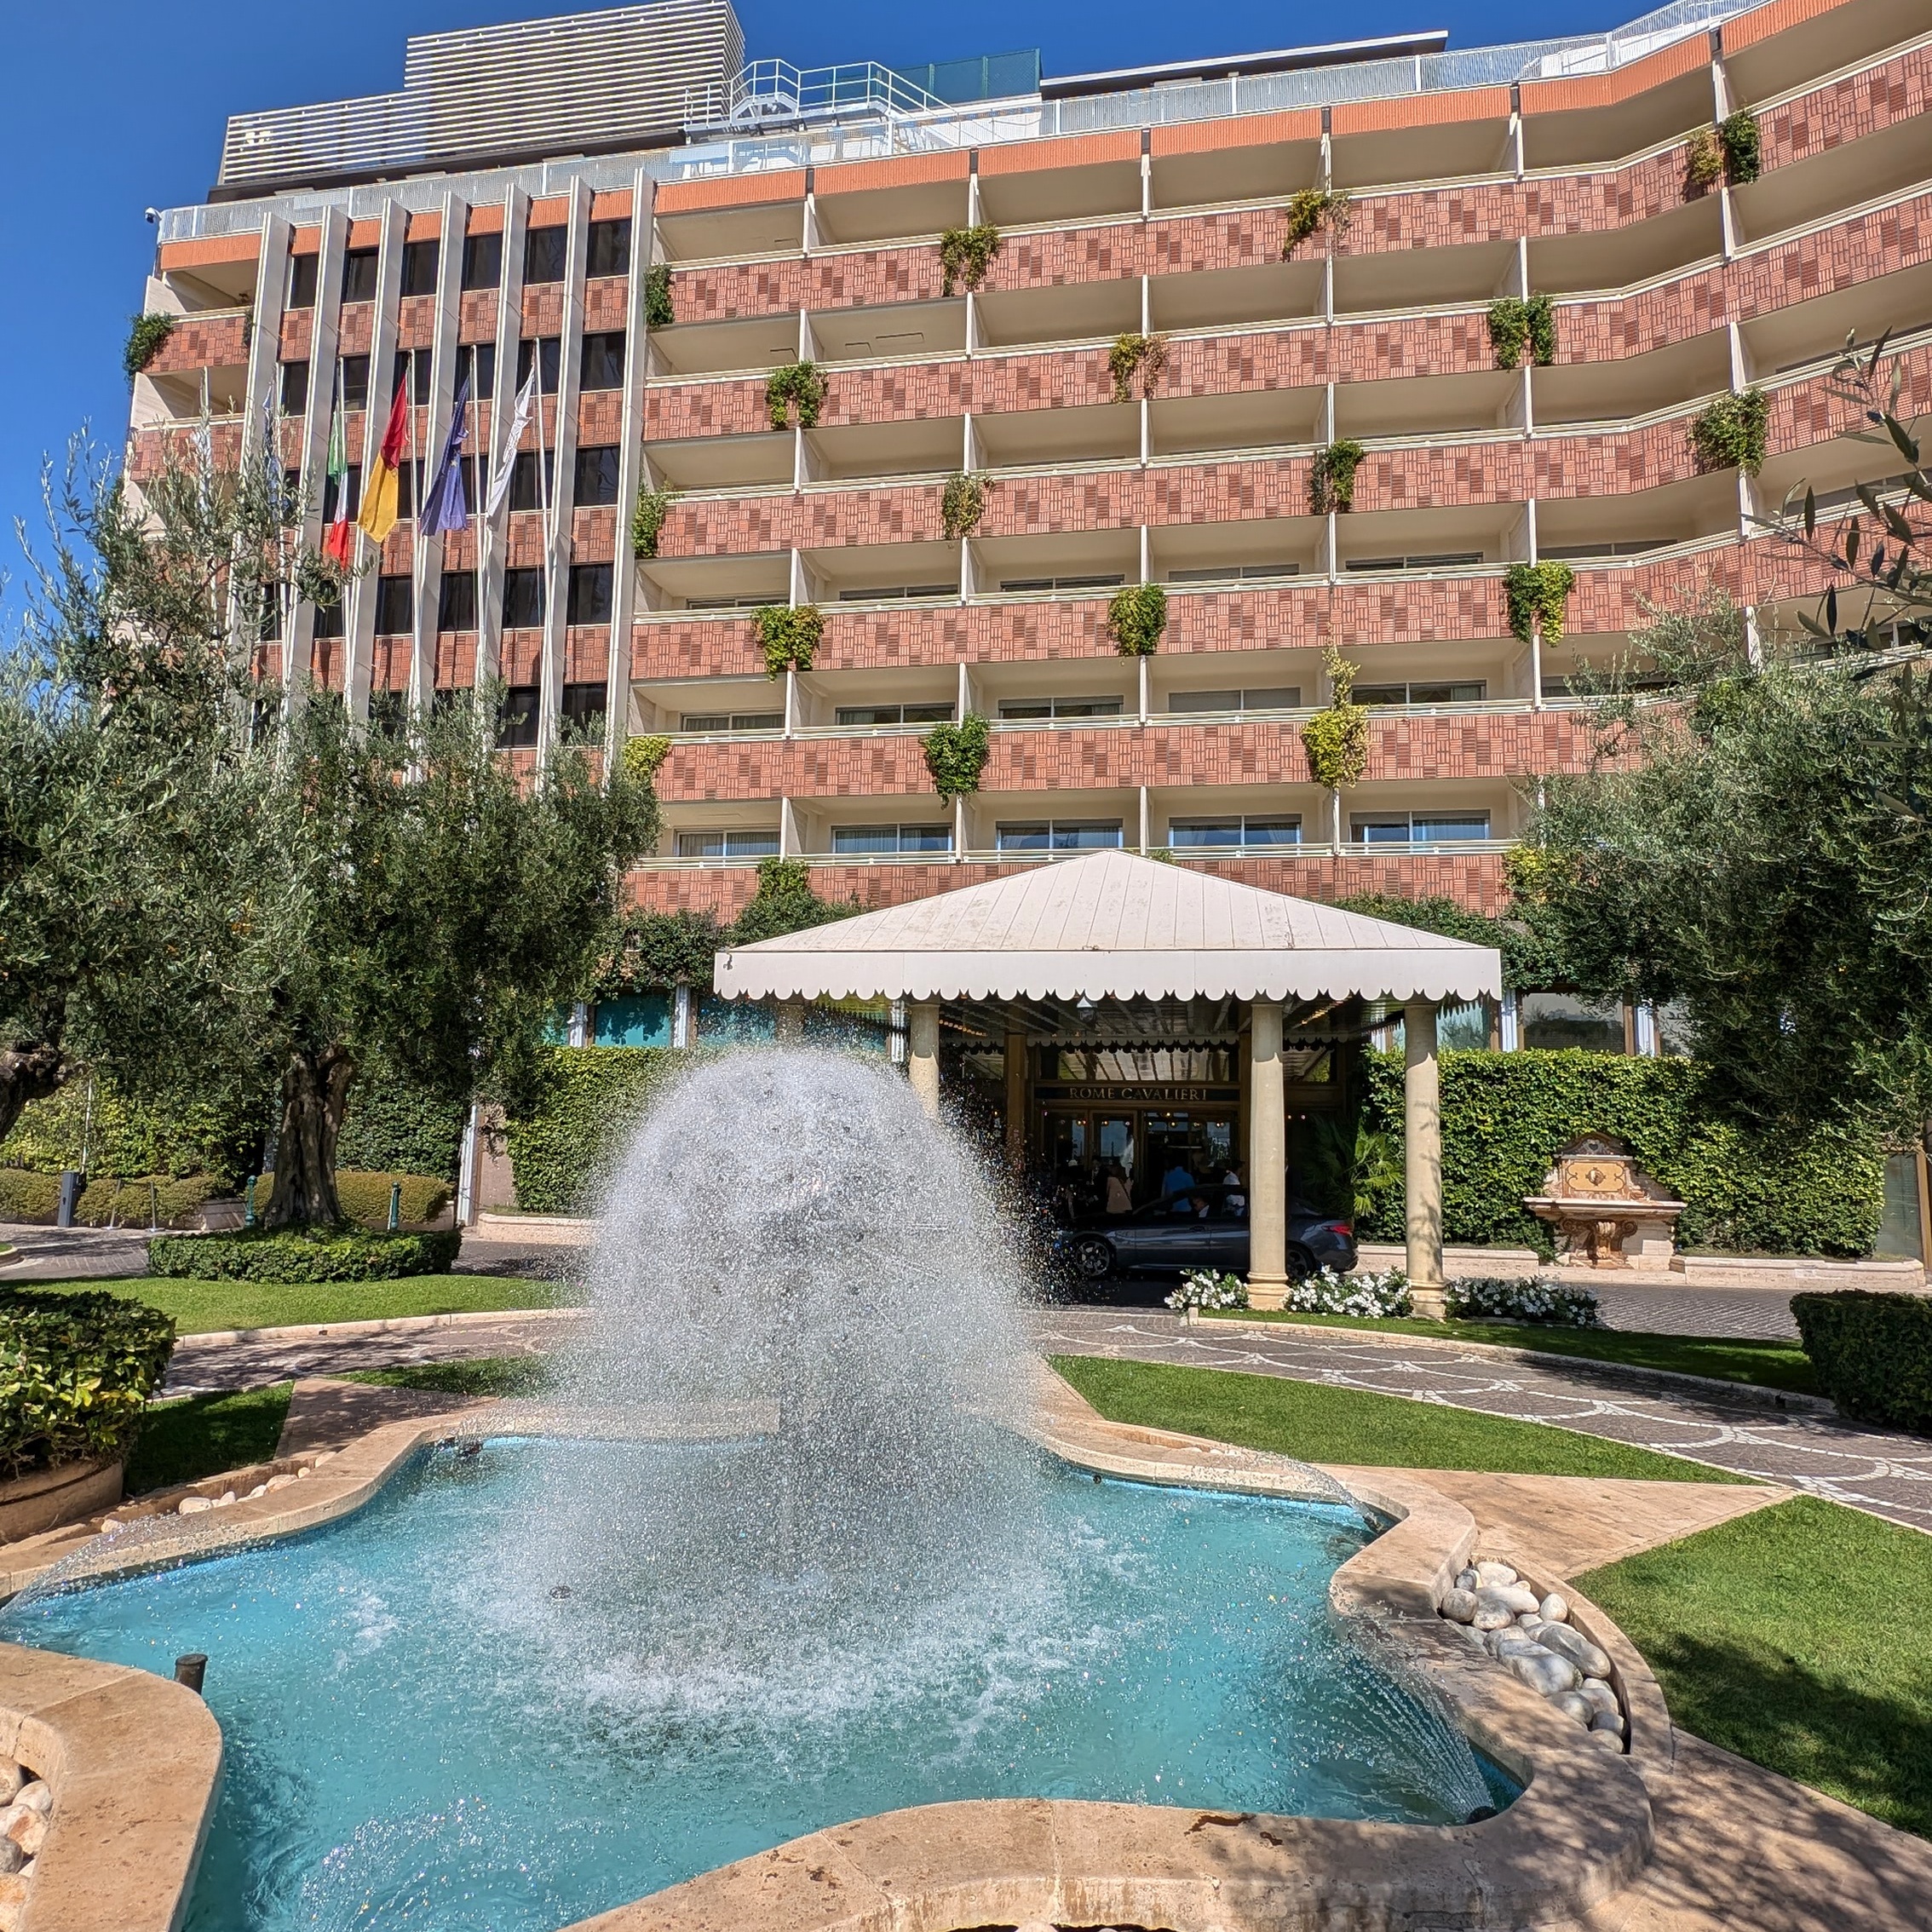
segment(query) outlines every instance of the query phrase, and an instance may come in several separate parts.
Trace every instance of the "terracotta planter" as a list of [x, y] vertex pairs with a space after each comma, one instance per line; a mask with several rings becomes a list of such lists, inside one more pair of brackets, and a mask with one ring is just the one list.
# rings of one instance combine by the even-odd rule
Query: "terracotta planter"
[[115, 1506], [123, 1496], [124, 1462], [119, 1458], [66, 1463], [53, 1469], [34, 1472], [0, 1483], [0, 1543], [14, 1542], [95, 1515]]

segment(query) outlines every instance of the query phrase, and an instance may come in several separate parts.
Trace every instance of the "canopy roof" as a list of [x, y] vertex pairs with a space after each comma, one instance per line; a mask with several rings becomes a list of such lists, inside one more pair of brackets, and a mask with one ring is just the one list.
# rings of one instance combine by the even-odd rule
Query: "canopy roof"
[[1174, 998], [1461, 1000], [1501, 995], [1498, 951], [1111, 849], [1054, 864], [718, 953], [716, 988], [723, 997], [941, 998]]

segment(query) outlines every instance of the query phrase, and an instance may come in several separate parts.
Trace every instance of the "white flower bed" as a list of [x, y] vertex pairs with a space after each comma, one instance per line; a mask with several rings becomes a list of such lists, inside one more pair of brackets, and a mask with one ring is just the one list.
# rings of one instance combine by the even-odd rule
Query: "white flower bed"
[[1412, 1305], [1407, 1277], [1402, 1270], [1392, 1268], [1381, 1273], [1366, 1271], [1343, 1276], [1325, 1267], [1318, 1273], [1291, 1285], [1285, 1306], [1291, 1310], [1364, 1318], [1393, 1317], [1410, 1314]]
[[1603, 1325], [1596, 1295], [1586, 1287], [1561, 1283], [1547, 1275], [1527, 1278], [1469, 1277], [1453, 1279], [1446, 1285], [1446, 1310], [1451, 1318], [1491, 1316], [1521, 1321], [1589, 1328]]
[[1165, 1297], [1165, 1305], [1171, 1308], [1238, 1309], [1250, 1307], [1246, 1283], [1233, 1274], [1219, 1274], [1209, 1269], [1198, 1269], [1184, 1274], [1181, 1287]]

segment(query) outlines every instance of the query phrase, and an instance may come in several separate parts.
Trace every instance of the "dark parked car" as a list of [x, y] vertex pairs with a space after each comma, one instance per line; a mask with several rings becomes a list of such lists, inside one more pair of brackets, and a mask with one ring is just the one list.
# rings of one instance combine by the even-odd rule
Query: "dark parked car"
[[[1085, 1214], [1055, 1236], [1055, 1250], [1082, 1275], [1095, 1281], [1112, 1274], [1156, 1270], [1177, 1274], [1203, 1268], [1246, 1274], [1250, 1264], [1246, 1190], [1220, 1185], [1204, 1185], [1158, 1199], [1125, 1216]], [[1342, 1274], [1354, 1267], [1357, 1251], [1349, 1223], [1297, 1203], [1290, 1203], [1285, 1263], [1290, 1278], [1300, 1279], [1327, 1266]]]

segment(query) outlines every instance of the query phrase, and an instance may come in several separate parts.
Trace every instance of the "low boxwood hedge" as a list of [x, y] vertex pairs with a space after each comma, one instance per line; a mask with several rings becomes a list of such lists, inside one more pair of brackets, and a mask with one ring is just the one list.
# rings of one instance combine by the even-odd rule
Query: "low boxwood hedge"
[[[401, 1184], [400, 1221], [406, 1224], [419, 1224], [438, 1219], [450, 1205], [451, 1192], [447, 1183], [435, 1176], [401, 1172], [365, 1172], [337, 1169], [335, 1176], [338, 1200], [346, 1217], [366, 1228], [386, 1230], [393, 1184]], [[258, 1206], [266, 1204], [272, 1194], [274, 1177], [272, 1170], [257, 1179], [256, 1197]]]
[[57, 1173], [38, 1173], [14, 1168], [0, 1168], [0, 1222], [28, 1224], [51, 1224], [57, 1219], [60, 1178]]
[[159, 1237], [149, 1243], [148, 1269], [150, 1276], [296, 1284], [374, 1281], [448, 1272], [461, 1249], [460, 1229], [390, 1234], [352, 1229], [299, 1231], [254, 1228], [232, 1233]]
[[[74, 1220], [76, 1226], [147, 1228], [152, 1214], [157, 1225], [165, 1228], [190, 1228], [197, 1225], [204, 1204], [220, 1191], [213, 1179], [205, 1176], [176, 1179], [158, 1176], [129, 1180], [102, 1178], [88, 1182], [75, 1205]], [[52, 1226], [58, 1218], [60, 1175], [0, 1168], [0, 1220]]]
[[1932, 1435], [1932, 1300], [1921, 1295], [1847, 1291], [1794, 1295], [1791, 1304], [1806, 1353], [1814, 1364], [1820, 1384], [1843, 1413], [1854, 1419]]
[[175, 1341], [175, 1320], [160, 1311], [104, 1291], [72, 1292], [22, 1287], [0, 1289], [0, 1476], [125, 1453], [138, 1430], [145, 1404], [165, 1373]]

